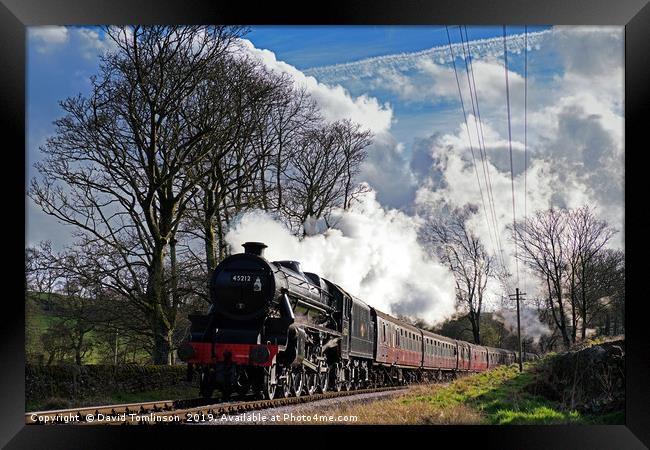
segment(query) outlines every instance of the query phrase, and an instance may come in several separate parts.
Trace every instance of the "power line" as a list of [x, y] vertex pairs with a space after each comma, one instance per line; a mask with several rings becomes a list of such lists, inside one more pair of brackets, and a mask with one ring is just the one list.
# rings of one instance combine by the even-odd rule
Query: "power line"
[[[477, 135], [479, 139], [479, 149], [481, 156], [483, 171], [488, 193], [488, 198], [490, 206], [497, 246], [496, 250], [500, 260], [502, 268], [505, 270], [505, 263], [503, 255], [503, 251], [499, 231], [498, 222], [495, 210], [495, 205], [489, 166], [486, 161], [487, 157], [483, 126], [480, 111], [478, 96], [473, 68], [471, 51], [470, 47], [468, 33], [465, 25], [465, 41], [467, 44], [467, 55], [465, 55], [465, 49], [463, 44], [463, 53], [466, 58], [466, 69], [468, 72], [468, 85], [472, 96], [472, 86], [473, 92], [472, 100], [476, 99], [475, 100], [476, 107], [475, 112], [475, 122], [477, 130]], [[462, 31], [461, 29], [461, 43], [463, 42]], [[471, 84], [469, 80], [471, 73]], [[474, 106], [474, 100], [472, 105]]]
[[488, 232], [493, 248], [497, 249], [492, 234], [496, 235], [496, 225], [494, 222], [491, 230], [489, 226], [489, 219], [493, 219], [493, 214], [491, 214], [493, 207], [490, 201], [490, 186], [487, 181], [487, 177], [485, 173], [485, 162], [483, 150], [481, 144], [481, 140], [477, 118], [477, 109], [475, 103], [475, 99], [472, 88], [472, 85], [470, 81], [469, 66], [465, 49], [465, 43], [462, 34], [462, 29], [459, 25], [461, 48], [462, 49], [466, 72], [469, 91], [477, 136], [477, 140], [482, 163], [483, 172], [487, 193], [490, 210], [486, 210], [484, 214], [490, 214], [488, 221]]
[[[524, 38], [525, 42], [524, 51], [524, 227], [527, 227], [527, 197], [528, 193], [527, 188], [527, 167], [528, 163], [527, 150], [527, 77], [528, 70], [527, 68], [528, 54], [527, 46], [527, 25], [524, 26]], [[524, 289], [527, 290], [527, 280], [526, 273], [525, 270], [523, 274], [524, 278]]]
[[[484, 198], [475, 158], [475, 155], [473, 147], [465, 108], [461, 89], [455, 61], [455, 55], [453, 51], [448, 26], [445, 26], [447, 34], [451, 57], [460, 100], [468, 137], [469, 144], [472, 156], [473, 164], [475, 171], [477, 182], [484, 211], [487, 211]], [[488, 215], [484, 214], [488, 227], [488, 232], [490, 229]]]
[[506, 91], [508, 126], [508, 133], [509, 139], [508, 139], [510, 158], [511, 180], [512, 200], [513, 222], [514, 249], [514, 253], [516, 268], [516, 277], [517, 286], [519, 283], [519, 275], [517, 251], [517, 241], [516, 218], [515, 202], [514, 183], [514, 171], [513, 167], [512, 144], [511, 119], [509, 90], [508, 71], [507, 49], [506, 40], [506, 26], [503, 24], [504, 63], [505, 73]]

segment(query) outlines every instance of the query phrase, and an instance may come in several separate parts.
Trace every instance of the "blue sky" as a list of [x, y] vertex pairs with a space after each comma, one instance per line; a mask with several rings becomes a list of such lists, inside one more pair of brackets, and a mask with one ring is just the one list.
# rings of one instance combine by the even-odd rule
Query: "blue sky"
[[[285, 61], [302, 70], [314, 67], [351, 62], [365, 58], [398, 53], [415, 52], [448, 43], [445, 25], [439, 26], [267, 26], [254, 26], [246, 37], [259, 47], [273, 49], [278, 59]], [[468, 35], [470, 40], [488, 38], [502, 35], [502, 27], [468, 26]], [[457, 27], [449, 26], [451, 41], [457, 43], [460, 39]], [[523, 33], [524, 26], [507, 26], [507, 33]], [[531, 26], [528, 31], [537, 31], [550, 27]]]
[[[245, 50], [275, 70], [289, 74], [312, 94], [329, 119], [352, 118], [373, 131], [375, 137], [362, 173], [362, 181], [370, 183], [382, 207], [399, 209], [412, 215], [418, 207], [443, 200], [459, 205], [480, 200], [470, 149], [479, 145], [465, 70], [460, 45], [454, 45], [459, 81], [469, 120], [465, 126], [444, 26], [327, 26], [315, 27], [265, 26], [251, 28]], [[597, 205], [614, 225], [622, 229], [623, 193], [623, 28], [617, 27], [529, 27], [527, 128], [529, 160], [527, 203], [532, 211], [555, 204], [566, 206]], [[60, 115], [59, 100], [88, 91], [90, 76], [98, 72], [98, 54], [111, 45], [93, 28], [31, 27], [28, 34], [27, 87], [28, 179], [38, 175], [30, 165], [40, 158], [38, 148], [54, 130], [53, 121]], [[467, 27], [482, 119], [488, 166], [492, 173], [501, 233], [511, 217], [505, 86], [502, 27]], [[520, 212], [523, 202], [523, 115], [524, 74], [523, 27], [507, 26], [514, 162]], [[47, 238], [60, 243], [69, 241], [70, 230], [49, 219], [28, 201], [28, 245]], [[449, 27], [452, 43], [460, 42], [458, 27]]]
[[[313, 68], [353, 62], [377, 56], [416, 52], [448, 44], [446, 26], [254, 26], [245, 37], [258, 48], [271, 49], [279, 60], [284, 61], [303, 71]], [[97, 30], [97, 41], [104, 35], [98, 29], [88, 28], [84, 29], [70, 28], [65, 42], [48, 42], [38, 37], [38, 28], [34, 27], [28, 40], [27, 103], [29, 149], [31, 158], [38, 158], [37, 148], [53, 129], [52, 122], [60, 113], [58, 102], [67, 97], [87, 92], [89, 85], [88, 78], [98, 70], [97, 45], [88, 34], [78, 35], [71, 30]], [[382, 96], [384, 101], [390, 101], [405, 126], [397, 129], [398, 135], [418, 133], [412, 121], [426, 117], [435, 122], [436, 111], [445, 113], [457, 108], [457, 101], [439, 103], [439, 105], [402, 103], [390, 93], [383, 91]], [[468, 26], [466, 32], [470, 40], [502, 36], [502, 27]], [[459, 26], [448, 26], [452, 44], [460, 41]], [[350, 83], [346, 88], [354, 95], [362, 95], [366, 89]], [[520, 26], [507, 26], [507, 35], [523, 33], [524, 28]], [[530, 26], [529, 32], [544, 30], [550, 27]], [[521, 61], [517, 59], [512, 61], [513, 67], [521, 66]], [[30, 166], [28, 173], [33, 176]]]

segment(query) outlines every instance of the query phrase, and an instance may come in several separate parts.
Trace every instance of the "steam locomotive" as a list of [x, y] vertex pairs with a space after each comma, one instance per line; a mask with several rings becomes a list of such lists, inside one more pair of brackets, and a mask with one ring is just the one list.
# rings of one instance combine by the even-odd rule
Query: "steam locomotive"
[[[452, 339], [423, 330], [371, 307], [336, 284], [313, 273], [303, 272], [296, 261], [269, 261], [264, 258], [265, 243], [247, 242], [243, 245], [245, 252], [228, 256], [217, 266], [211, 277], [211, 303], [207, 314], [191, 314], [190, 340], [178, 349], [178, 356], [188, 364], [188, 378], [198, 371], [201, 396], [209, 398], [217, 388], [226, 399], [234, 392], [244, 395], [251, 391], [266, 398], [308, 395], [329, 390], [349, 390], [375, 386], [439, 380], [453, 377], [462, 372], [480, 372], [496, 366], [516, 362], [517, 352], [483, 346]], [[523, 360], [535, 359], [536, 355], [525, 352]]]

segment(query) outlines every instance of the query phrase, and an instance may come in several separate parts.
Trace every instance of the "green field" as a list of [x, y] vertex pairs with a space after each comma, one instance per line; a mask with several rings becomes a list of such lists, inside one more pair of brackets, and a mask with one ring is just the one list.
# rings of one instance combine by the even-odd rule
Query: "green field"
[[[55, 310], [58, 303], [65, 301], [65, 297], [52, 293], [48, 308], [47, 294], [31, 292], [26, 296], [25, 305], [26, 343], [25, 349], [28, 363], [45, 364], [50, 356], [44, 342], [48, 339], [48, 334], [53, 332], [62, 319], [56, 316]], [[112, 363], [112, 353], [115, 338], [111, 337], [109, 345], [106, 337], [94, 330], [88, 332], [84, 338], [84, 342], [88, 344], [89, 348], [82, 357], [82, 364], [88, 364]], [[150, 358], [145, 349], [139, 348], [127, 347], [123, 338], [118, 335], [118, 349], [120, 363], [148, 363]], [[64, 356], [59, 355], [51, 362], [55, 364], [74, 363], [74, 352], [70, 349]]]

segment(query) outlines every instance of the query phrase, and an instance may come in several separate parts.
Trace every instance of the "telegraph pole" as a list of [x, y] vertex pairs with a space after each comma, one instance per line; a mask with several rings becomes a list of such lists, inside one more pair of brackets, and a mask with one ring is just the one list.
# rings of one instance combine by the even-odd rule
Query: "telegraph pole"
[[518, 345], [519, 351], [519, 356], [518, 360], [520, 373], [523, 371], [523, 366], [522, 343], [521, 337], [520, 314], [520, 294], [522, 297], [526, 293], [520, 293], [519, 288], [516, 288], [516, 294], [514, 294], [516, 298], [517, 324]]

